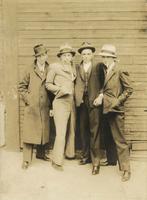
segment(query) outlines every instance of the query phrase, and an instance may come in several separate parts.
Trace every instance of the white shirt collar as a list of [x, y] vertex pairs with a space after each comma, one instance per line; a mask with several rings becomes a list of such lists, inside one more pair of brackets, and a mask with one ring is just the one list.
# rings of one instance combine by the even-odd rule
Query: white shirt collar
[[85, 72], [87, 72], [91, 65], [91, 62], [85, 63], [83, 61], [83, 67]]
[[38, 61], [37, 64], [37, 65], [40, 71], [43, 72], [44, 72], [45, 66], [45, 62], [42, 66]]

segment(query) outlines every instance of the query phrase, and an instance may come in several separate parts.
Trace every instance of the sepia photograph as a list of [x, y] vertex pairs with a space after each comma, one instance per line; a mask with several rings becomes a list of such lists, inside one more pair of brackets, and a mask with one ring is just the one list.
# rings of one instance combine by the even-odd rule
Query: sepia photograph
[[147, 0], [0, 0], [0, 200], [147, 200]]

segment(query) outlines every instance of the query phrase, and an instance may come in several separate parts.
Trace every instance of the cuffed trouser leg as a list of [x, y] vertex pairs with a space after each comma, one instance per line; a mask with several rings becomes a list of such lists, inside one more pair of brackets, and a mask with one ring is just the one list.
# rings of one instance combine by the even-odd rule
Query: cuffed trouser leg
[[75, 155], [75, 110], [74, 105], [73, 105], [71, 113], [69, 119], [68, 123], [69, 122], [68, 126], [69, 124], [67, 131], [67, 137], [68, 135], [67, 140], [65, 152], [66, 157], [71, 158], [73, 158]]
[[40, 158], [44, 158], [45, 154], [45, 145], [39, 144], [41, 145], [37, 145], [36, 150], [36, 157]]
[[93, 166], [98, 166], [100, 162], [101, 153], [100, 148], [100, 133], [101, 129], [100, 124], [100, 118], [102, 114], [100, 109], [98, 108], [92, 108], [89, 113], [90, 129], [90, 150], [92, 162]]
[[130, 171], [130, 167], [129, 154], [129, 147], [126, 140], [124, 136], [124, 113], [114, 113], [114, 114], [108, 117], [109, 124], [111, 128], [112, 134], [116, 145], [118, 157], [119, 162], [120, 170], [125, 171]]
[[23, 162], [28, 162], [30, 164], [32, 160], [33, 152], [33, 144], [25, 143], [23, 143]]
[[53, 162], [57, 164], [57, 165], [61, 165], [63, 164], [64, 152], [65, 148], [65, 144], [67, 128], [67, 124], [69, 119], [70, 113], [70, 106], [69, 102], [67, 102], [63, 99], [59, 100], [54, 100], [53, 105], [54, 114], [54, 118], [56, 130], [56, 134], [54, 146], [53, 151], [53, 156], [52, 158]]
[[86, 104], [87, 103], [82, 103], [80, 106], [79, 113], [80, 117], [79, 115], [80, 123], [80, 130], [79, 128], [80, 132], [81, 140], [82, 153], [82, 157], [86, 159], [90, 159], [90, 134], [89, 121], [89, 117], [88, 108]]

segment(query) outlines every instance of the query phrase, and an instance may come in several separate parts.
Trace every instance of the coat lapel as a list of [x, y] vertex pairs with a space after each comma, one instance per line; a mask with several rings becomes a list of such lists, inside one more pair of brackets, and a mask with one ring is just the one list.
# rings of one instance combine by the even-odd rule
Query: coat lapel
[[94, 67], [94, 63], [92, 61], [91, 65], [88, 70], [88, 80], [89, 80], [92, 73]]
[[85, 75], [83, 67], [83, 63], [81, 63], [79, 67], [79, 73], [80, 75], [82, 80], [84, 81], [85, 79]]
[[76, 72], [76, 70], [75, 65], [72, 65], [72, 67], [73, 79], [75, 80], [77, 75]]
[[106, 75], [105, 82], [104, 83], [104, 87], [107, 83], [115, 73], [115, 67], [108, 73], [110, 74]]
[[45, 64], [45, 69], [43, 70], [45, 70], [43, 74], [41, 72], [37, 66], [37, 65], [34, 64], [34, 70], [35, 72], [42, 81], [42, 83], [45, 79], [46, 80], [47, 71], [48, 63]]

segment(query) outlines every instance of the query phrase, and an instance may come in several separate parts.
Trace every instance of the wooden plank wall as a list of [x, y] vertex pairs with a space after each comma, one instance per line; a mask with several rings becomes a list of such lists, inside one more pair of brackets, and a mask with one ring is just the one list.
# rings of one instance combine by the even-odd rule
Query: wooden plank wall
[[[68, 42], [76, 49], [80, 46], [83, 41], [90, 41], [97, 49], [95, 57], [98, 61], [100, 60], [98, 53], [101, 47], [105, 43], [111, 43], [117, 46], [120, 63], [128, 68], [131, 74], [134, 88], [134, 93], [126, 105], [125, 130], [127, 139], [131, 142], [133, 151], [137, 151], [142, 150], [146, 152], [147, 148], [147, 112], [144, 111], [147, 106], [147, 28], [147, 11], [146, 7], [147, 2], [144, 0], [100, 0], [61, 0], [63, 1], [55, 0], [18, 0], [17, 16], [18, 30], [18, 64], [20, 79], [22, 76], [23, 72], [27, 65], [31, 63], [33, 59], [32, 54], [33, 54], [32, 47], [39, 43], [44, 43], [50, 49], [49, 54], [49, 62], [53, 62], [56, 61], [56, 53], [59, 47], [63, 43]], [[20, 108], [20, 124], [22, 123], [23, 113], [22, 105]], [[78, 53], [76, 57], [76, 62], [80, 62]]]
[[4, 75], [3, 62], [3, 24], [2, 9], [2, 0], [0, 0], [0, 95], [3, 95], [4, 91], [3, 90], [3, 79]]

